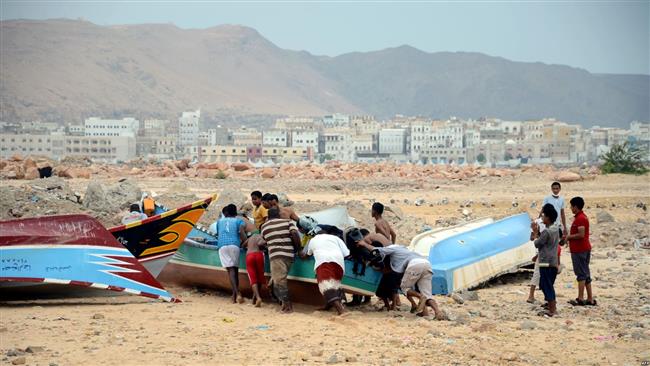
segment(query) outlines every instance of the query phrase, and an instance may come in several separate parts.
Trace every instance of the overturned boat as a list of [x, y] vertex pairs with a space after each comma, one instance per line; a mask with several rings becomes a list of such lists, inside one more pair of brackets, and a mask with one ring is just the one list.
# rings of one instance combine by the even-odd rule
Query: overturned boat
[[[231, 290], [227, 272], [221, 263], [216, 245], [206, 243], [217, 241], [216, 236], [205, 229], [196, 229], [190, 233], [189, 237], [176, 253], [162, 272], [159, 277], [161, 281], [166, 283], [170, 282], [185, 286], [194, 286], [217, 289], [227, 291]], [[297, 257], [288, 275], [289, 290], [292, 295], [292, 301], [310, 304], [320, 304], [322, 300], [315, 277], [313, 258], [303, 259]], [[382, 274], [369, 266], [363, 275], [357, 275], [353, 273], [353, 261], [345, 260], [345, 272], [342, 282], [342, 287], [345, 292], [353, 294], [370, 296], [374, 295]], [[342, 229], [355, 224], [354, 219], [349, 216], [345, 207], [337, 206], [326, 210], [305, 214], [314, 218], [321, 224], [333, 225]], [[245, 249], [240, 253], [239, 270], [240, 290], [245, 294], [252, 294], [246, 270]], [[270, 279], [270, 266], [267, 258], [265, 262], [265, 276]]]
[[531, 263], [531, 259], [535, 254], [535, 249], [530, 239], [530, 219], [527, 213], [523, 213], [495, 221], [491, 218], [478, 220], [454, 227], [434, 230], [423, 233], [415, 237], [411, 242], [410, 249], [427, 257], [431, 263], [433, 272], [432, 289], [434, 294], [448, 294], [476, 286], [493, 278], [523, 266]]
[[128, 224], [115, 227], [109, 229], [113, 236], [137, 258], [153, 276], [157, 277], [174, 254], [183, 243], [187, 236], [193, 231], [195, 226], [211, 202], [216, 200], [217, 194], [207, 198], [176, 209], [155, 212], [155, 216]]
[[29, 291], [49, 285], [56, 287], [70, 287], [116, 291], [169, 301], [176, 301], [127, 249], [123, 246], [95, 219], [86, 215], [60, 215], [4, 221], [0, 221], [0, 288], [15, 290], [22, 287]]

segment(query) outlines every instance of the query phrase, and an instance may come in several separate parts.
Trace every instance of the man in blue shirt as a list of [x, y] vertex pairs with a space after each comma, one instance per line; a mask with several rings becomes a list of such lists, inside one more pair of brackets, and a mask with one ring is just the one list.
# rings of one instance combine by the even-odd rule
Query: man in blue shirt
[[229, 204], [222, 209], [223, 217], [217, 221], [216, 225], [218, 234], [218, 238], [217, 245], [219, 249], [219, 255], [222, 266], [227, 269], [232, 289], [232, 297], [233, 303], [243, 303], [244, 301], [239, 290], [239, 275], [238, 270], [241, 244], [246, 240], [245, 228], [246, 224], [243, 219], [237, 216], [237, 207], [233, 204]]

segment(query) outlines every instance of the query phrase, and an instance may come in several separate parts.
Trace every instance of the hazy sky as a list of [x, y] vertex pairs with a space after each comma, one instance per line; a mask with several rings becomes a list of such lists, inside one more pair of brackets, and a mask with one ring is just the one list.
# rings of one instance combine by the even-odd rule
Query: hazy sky
[[2, 0], [0, 18], [8, 19], [82, 18], [101, 25], [147, 23], [172, 23], [182, 28], [204, 28], [221, 24], [239, 24], [252, 27], [281, 48], [308, 51], [313, 54], [334, 56], [352, 51], [370, 51], [407, 44], [428, 52], [445, 51], [474, 51], [518, 61], [536, 61], [580, 67], [596, 73], [650, 73], [650, 1], [578, 2], [543, 1], [514, 3], [505, 1], [485, 2], [346, 2], [298, 2], [294, 1], [274, 2], [251, 1], [246, 3], [209, 1], [178, 2], [170, 1], [62, 1]]

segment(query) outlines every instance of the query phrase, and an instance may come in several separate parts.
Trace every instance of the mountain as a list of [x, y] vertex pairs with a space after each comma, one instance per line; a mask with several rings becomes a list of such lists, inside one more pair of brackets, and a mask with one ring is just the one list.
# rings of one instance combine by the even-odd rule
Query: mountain
[[185, 110], [200, 108], [207, 115], [231, 114], [236, 115], [269, 114], [320, 115], [332, 112], [373, 114], [383, 119], [397, 113], [444, 118], [455, 116], [468, 118], [486, 116], [508, 119], [533, 119], [552, 117], [585, 125], [626, 126], [633, 120], [650, 120], [650, 75], [600, 75], [567, 66], [517, 62], [477, 53], [429, 53], [407, 46], [363, 53], [350, 53], [335, 57], [318, 56], [279, 48], [249, 27], [226, 25], [205, 29], [180, 29], [172, 25], [99, 26], [84, 21], [62, 20], [32, 21], [0, 21], [0, 99], [1, 119], [7, 121], [35, 119], [77, 121], [92, 115], [109, 116], [174, 116]]

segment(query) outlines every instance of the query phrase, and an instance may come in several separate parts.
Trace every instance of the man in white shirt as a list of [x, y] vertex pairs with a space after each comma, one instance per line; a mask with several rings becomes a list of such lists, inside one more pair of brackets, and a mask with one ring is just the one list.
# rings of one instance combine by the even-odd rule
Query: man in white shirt
[[[564, 208], [565, 204], [564, 197], [560, 196], [561, 187], [561, 183], [557, 182], [553, 182], [551, 186], [552, 194], [545, 197], [541, 206], [542, 207], [546, 204], [550, 204], [554, 206], [555, 209], [558, 214], [558, 216], [555, 222], [556, 224], [560, 225], [561, 246], [566, 238], [566, 221]], [[539, 217], [541, 217], [542, 210], [540, 209]]]
[[309, 240], [307, 245], [301, 253], [301, 257], [314, 256], [315, 262], [314, 267], [319, 288], [327, 304], [321, 309], [329, 310], [333, 305], [339, 315], [343, 315], [345, 311], [341, 301], [342, 297], [341, 282], [345, 269], [344, 258], [351, 254], [343, 241], [334, 235], [319, 233]]

